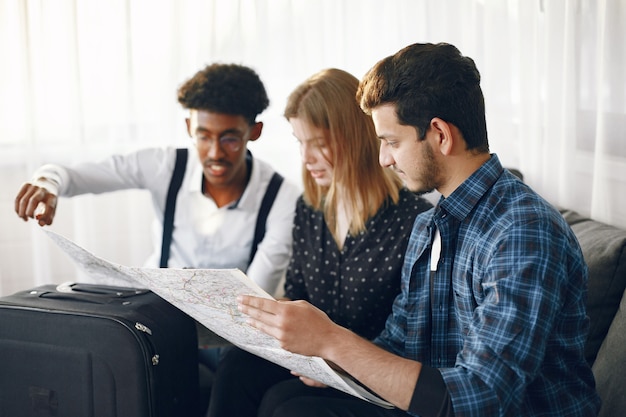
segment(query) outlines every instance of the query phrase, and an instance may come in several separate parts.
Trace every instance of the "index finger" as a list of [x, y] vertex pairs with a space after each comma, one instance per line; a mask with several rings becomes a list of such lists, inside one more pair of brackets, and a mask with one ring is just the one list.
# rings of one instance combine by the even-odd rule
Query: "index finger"
[[22, 200], [26, 195], [30, 193], [31, 184], [29, 183], [24, 183], [20, 189], [14, 201], [14, 205], [15, 209], [16, 212], [23, 215], [20, 211], [21, 206], [23, 205]]
[[238, 307], [243, 311], [248, 309], [249, 308], [255, 309], [267, 312], [273, 313], [276, 302], [275, 300], [249, 295], [239, 295], [237, 298]]

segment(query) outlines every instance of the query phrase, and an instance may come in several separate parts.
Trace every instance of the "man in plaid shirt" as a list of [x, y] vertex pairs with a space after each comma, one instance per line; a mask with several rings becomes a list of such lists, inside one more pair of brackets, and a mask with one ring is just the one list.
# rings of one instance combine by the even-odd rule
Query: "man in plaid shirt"
[[322, 357], [340, 367], [397, 408], [388, 410], [333, 390], [318, 389], [315, 382], [304, 378], [268, 392], [261, 408], [261, 416], [409, 416], [597, 416], [600, 404], [591, 370], [583, 355], [588, 326], [586, 311], [587, 269], [576, 238], [560, 214], [546, 201], [502, 167], [497, 155], [489, 152], [480, 75], [473, 61], [448, 44], [414, 44], [379, 62], [362, 80], [357, 97], [363, 109], [372, 115], [380, 141], [380, 163], [396, 170], [412, 191], [427, 192], [436, 189], [442, 196], [435, 208], [417, 216], [407, 249], [400, 293], [382, 334], [372, 343], [331, 322], [326, 316], [305, 302], [276, 302], [243, 296], [239, 305], [254, 326], [277, 338], [285, 349], [302, 354]]

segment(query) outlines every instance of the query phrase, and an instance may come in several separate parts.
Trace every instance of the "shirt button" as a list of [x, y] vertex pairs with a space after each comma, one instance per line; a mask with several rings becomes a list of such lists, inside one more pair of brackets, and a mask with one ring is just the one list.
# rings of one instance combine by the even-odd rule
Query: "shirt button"
[[442, 304], [439, 304], [439, 310], [440, 312], [444, 309], [443, 308]]

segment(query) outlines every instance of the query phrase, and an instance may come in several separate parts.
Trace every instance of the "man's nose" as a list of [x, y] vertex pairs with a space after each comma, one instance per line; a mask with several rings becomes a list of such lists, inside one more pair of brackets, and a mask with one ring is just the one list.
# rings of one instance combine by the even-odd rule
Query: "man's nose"
[[225, 152], [223, 148], [220, 143], [220, 140], [217, 138], [215, 138], [210, 140], [206, 142], [207, 150], [207, 155], [213, 159], [216, 159], [224, 154]]
[[383, 141], [381, 141], [379, 151], [379, 164], [383, 167], [389, 167], [395, 164], [395, 162], [391, 154], [387, 149], [387, 147]]

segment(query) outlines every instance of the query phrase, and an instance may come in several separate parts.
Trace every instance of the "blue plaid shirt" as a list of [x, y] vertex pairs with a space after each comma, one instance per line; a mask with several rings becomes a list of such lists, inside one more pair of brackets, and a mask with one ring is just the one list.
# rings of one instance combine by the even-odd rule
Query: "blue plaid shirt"
[[[455, 416], [597, 416], [599, 402], [592, 373], [584, 358], [584, 346], [588, 329], [586, 312], [587, 270], [576, 238], [560, 214], [527, 186], [502, 167], [495, 153], [489, 160], [447, 198], [442, 198], [436, 208], [417, 216], [407, 250], [402, 275], [402, 291], [394, 302], [393, 311], [376, 343], [397, 354], [439, 369], [451, 400]], [[430, 256], [435, 226], [440, 231], [442, 242], [441, 258], [430, 280]], [[416, 391], [412, 403], [429, 400]]]

